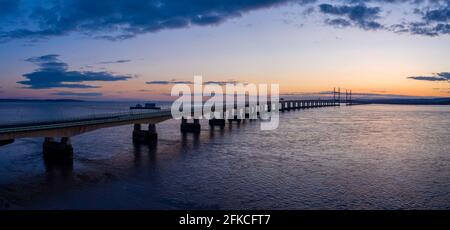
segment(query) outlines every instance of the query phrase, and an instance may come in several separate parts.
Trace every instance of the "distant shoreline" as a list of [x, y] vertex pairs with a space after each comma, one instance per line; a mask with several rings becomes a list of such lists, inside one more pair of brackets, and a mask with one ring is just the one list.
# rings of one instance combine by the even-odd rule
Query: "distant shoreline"
[[363, 99], [353, 100], [354, 103], [367, 104], [382, 104], [401, 105], [450, 105], [450, 98], [441, 98], [421, 99], [398, 99], [392, 98], [394, 99]]
[[[391, 99], [357, 99], [353, 100], [353, 103], [358, 104], [381, 104], [402, 105], [450, 105], [450, 98], [437, 98], [415, 99], [393, 98]], [[43, 102], [123, 102], [121, 101], [90, 101], [86, 100], [68, 99], [0, 99], [0, 103], [17, 102], [34, 102], [38, 103]], [[124, 102], [128, 102], [132, 103], [136, 101], [122, 101]], [[163, 102], [162, 100], [157, 102]], [[166, 102], [171, 102], [169, 101], [163, 101]]]

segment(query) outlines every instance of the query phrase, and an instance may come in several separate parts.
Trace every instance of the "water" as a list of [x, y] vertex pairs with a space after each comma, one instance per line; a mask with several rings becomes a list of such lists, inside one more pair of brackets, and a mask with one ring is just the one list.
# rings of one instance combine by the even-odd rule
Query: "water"
[[[201, 135], [180, 135], [179, 122], [171, 120], [157, 125], [159, 140], [157, 146], [133, 145], [131, 138], [132, 125], [98, 130], [72, 138], [75, 151], [73, 163], [56, 164], [42, 158], [42, 138], [21, 139], [10, 145], [0, 147], [0, 208], [7, 209], [450, 209], [450, 106], [361, 105], [350, 107], [333, 107], [282, 113], [280, 127], [274, 131], [260, 131], [259, 121], [247, 122], [239, 126], [235, 124], [211, 131], [207, 124], [203, 123]], [[0, 108], [1, 123], [36, 118], [61, 117], [126, 110], [131, 103], [78, 103], [1, 103]]]

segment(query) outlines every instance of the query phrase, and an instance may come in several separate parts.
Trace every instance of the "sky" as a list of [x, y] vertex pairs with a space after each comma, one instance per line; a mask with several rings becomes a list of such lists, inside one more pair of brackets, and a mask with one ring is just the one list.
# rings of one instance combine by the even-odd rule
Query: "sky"
[[65, 0], [36, 1], [32, 0], [0, 0], [0, 98], [67, 98], [93, 100], [114, 100], [169, 99], [170, 90], [174, 83], [190, 83], [195, 75], [202, 75], [205, 82], [278, 83], [282, 94], [293, 95], [319, 94], [340, 86], [342, 92], [349, 88], [358, 95], [401, 95], [435, 97], [450, 97], [450, 0], [255, 0], [117, 0], [113, 1]]

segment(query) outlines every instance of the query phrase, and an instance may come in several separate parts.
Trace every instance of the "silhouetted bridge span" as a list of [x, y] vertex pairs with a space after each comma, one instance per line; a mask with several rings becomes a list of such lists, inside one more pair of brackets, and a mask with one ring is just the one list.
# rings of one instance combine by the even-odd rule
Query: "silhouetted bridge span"
[[[133, 141], [150, 143], [157, 141], [156, 124], [172, 118], [171, 112], [168, 108], [163, 110], [141, 111], [138, 112], [134, 111], [100, 115], [60, 120], [55, 120], [32, 122], [25, 122], [0, 125], [0, 146], [12, 143], [16, 139], [21, 138], [44, 137], [43, 150], [44, 154], [65, 155], [72, 155], [73, 149], [70, 138], [74, 136], [99, 129], [125, 125], [134, 125], [133, 135]], [[280, 100], [278, 104], [252, 105], [247, 104], [242, 108], [238, 110], [232, 111], [231, 116], [223, 116], [219, 119], [213, 119], [209, 120], [209, 126], [219, 126], [223, 128], [227, 119], [229, 123], [245, 121], [254, 115], [261, 116], [260, 112], [271, 112], [274, 108], [282, 112], [300, 109], [316, 108], [334, 106], [340, 106], [339, 102], [335, 100]], [[182, 117], [180, 128], [182, 132], [200, 133], [200, 123], [198, 119], [193, 119], [191, 123], [186, 119]], [[149, 129], [142, 129], [142, 124], [147, 124]], [[238, 117], [237, 113], [243, 115]], [[225, 114], [230, 111], [224, 111]], [[56, 138], [60, 138], [59, 142]]]

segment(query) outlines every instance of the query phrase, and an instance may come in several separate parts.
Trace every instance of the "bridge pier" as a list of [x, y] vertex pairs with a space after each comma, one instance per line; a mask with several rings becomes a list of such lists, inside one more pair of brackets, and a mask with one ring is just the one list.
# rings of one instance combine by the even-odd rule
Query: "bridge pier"
[[200, 133], [201, 127], [199, 121], [199, 119], [193, 119], [193, 123], [188, 123], [186, 117], [185, 119], [183, 116], [182, 121], [180, 128], [181, 132], [186, 133], [190, 132], [191, 133]]
[[134, 124], [133, 137], [133, 142], [138, 143], [149, 143], [156, 142], [158, 138], [157, 131], [156, 133], [156, 128], [155, 124], [149, 124], [148, 126], [148, 130], [142, 130], [141, 125], [142, 124]]
[[213, 118], [215, 119], [210, 119], [209, 121], [209, 125], [212, 126], [221, 126], [219, 127], [224, 128], [226, 123], [225, 120], [226, 119], [219, 119]]
[[51, 157], [72, 157], [73, 153], [73, 148], [71, 142], [70, 137], [65, 137], [61, 138], [60, 142], [56, 141], [53, 137], [46, 137], [43, 144], [43, 151], [44, 155]]
[[241, 123], [242, 119], [239, 119], [237, 115], [235, 115], [234, 118], [232, 118], [228, 119], [229, 124], [230, 123], [234, 122]]
[[253, 112], [253, 108], [248, 106], [244, 108], [244, 119], [250, 119], [251, 117], [251, 113]]
[[226, 117], [229, 123], [231, 124], [233, 122], [241, 123], [243, 119], [242, 118], [246, 119], [245, 118], [245, 113], [242, 113], [245, 111], [239, 110], [236, 108], [233, 109], [228, 111], [227, 110], [227, 115]]

